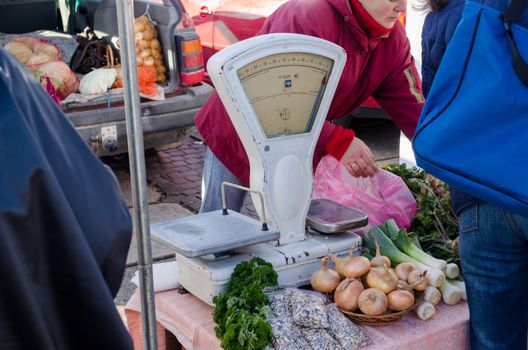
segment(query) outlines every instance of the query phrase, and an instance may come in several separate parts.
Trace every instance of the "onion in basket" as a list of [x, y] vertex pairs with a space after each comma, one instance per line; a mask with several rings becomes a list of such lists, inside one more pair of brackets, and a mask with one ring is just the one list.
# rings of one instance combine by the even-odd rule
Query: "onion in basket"
[[384, 292], [376, 288], [368, 288], [359, 295], [358, 302], [359, 309], [366, 315], [375, 316], [383, 314], [387, 310], [388, 304], [388, 298]]
[[364, 287], [361, 281], [357, 279], [352, 278], [346, 278], [339, 284], [334, 292], [334, 301], [339, 309], [348, 311], [352, 312], [358, 309], [358, 300], [359, 296], [364, 289]]
[[313, 289], [317, 291], [325, 293], [329, 293], [335, 290], [341, 280], [339, 274], [334, 270], [327, 268], [328, 260], [325, 256], [322, 259], [322, 266], [311, 275], [310, 282]]
[[409, 309], [413, 305], [415, 300], [414, 295], [410, 292], [406, 290], [394, 290], [387, 295], [388, 303], [388, 309], [395, 311], [401, 311]]

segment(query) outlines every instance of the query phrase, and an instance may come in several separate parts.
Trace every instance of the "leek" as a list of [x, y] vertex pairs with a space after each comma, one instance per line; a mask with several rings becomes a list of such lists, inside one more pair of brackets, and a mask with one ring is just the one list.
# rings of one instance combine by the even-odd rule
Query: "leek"
[[450, 284], [455, 286], [459, 288], [462, 292], [462, 298], [463, 300], [467, 300], [467, 294], [464, 281], [448, 279], [448, 281]]
[[397, 243], [400, 250], [410, 256], [424, 264], [428, 266], [445, 272], [448, 263], [444, 260], [437, 259], [433, 257], [417, 247], [413, 244], [405, 229], [401, 229], [398, 233]]
[[424, 300], [429, 302], [434, 305], [438, 304], [441, 299], [441, 294], [437, 287], [428, 286], [424, 292], [423, 295]]
[[463, 297], [463, 293], [461, 289], [445, 280], [443, 284], [438, 288], [441, 292], [442, 296], [442, 300], [448, 305], [454, 305], [458, 303], [462, 298]]
[[435, 312], [435, 308], [433, 304], [427, 301], [423, 301], [418, 307], [414, 308], [414, 310], [417, 316], [422, 320], [427, 320], [434, 316]]
[[445, 270], [446, 277], [450, 278], [451, 279], [457, 278], [459, 274], [459, 266], [454, 263], [449, 263], [448, 265], [447, 263], [446, 272]]

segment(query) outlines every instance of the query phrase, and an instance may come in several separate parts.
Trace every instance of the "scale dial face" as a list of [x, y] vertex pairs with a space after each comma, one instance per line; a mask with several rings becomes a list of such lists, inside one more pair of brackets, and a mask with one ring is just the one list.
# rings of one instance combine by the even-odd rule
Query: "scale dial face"
[[267, 138], [271, 138], [284, 135], [299, 134], [310, 132], [329, 76], [333, 66], [333, 60], [329, 58], [315, 54], [302, 52], [293, 52], [270, 55], [252, 62], [236, 70], [238, 77], [253, 109], [257, 116], [263, 131]]

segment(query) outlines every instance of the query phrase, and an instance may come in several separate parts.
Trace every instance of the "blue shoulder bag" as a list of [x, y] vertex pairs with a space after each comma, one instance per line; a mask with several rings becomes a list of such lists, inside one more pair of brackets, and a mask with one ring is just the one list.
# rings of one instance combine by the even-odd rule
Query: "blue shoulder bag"
[[514, 0], [504, 12], [479, 3], [468, 1], [459, 24], [446, 51], [432, 86], [420, 118], [413, 141], [413, 147], [418, 165], [430, 173], [461, 190], [488, 202], [528, 216], [528, 63], [528, 29], [518, 24], [526, 0]]

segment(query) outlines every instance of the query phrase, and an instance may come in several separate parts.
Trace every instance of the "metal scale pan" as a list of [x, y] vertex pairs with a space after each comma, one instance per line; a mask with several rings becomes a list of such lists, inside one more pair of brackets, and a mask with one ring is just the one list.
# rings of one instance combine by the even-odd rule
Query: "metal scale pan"
[[361, 211], [335, 202], [328, 199], [317, 199], [311, 201], [310, 207], [306, 219], [307, 226], [321, 233], [337, 233], [362, 227], [368, 225], [368, 218], [367, 214]]
[[151, 225], [151, 230], [153, 238], [158, 242], [163, 243], [172, 247], [179, 253], [187, 257], [195, 257], [219, 252], [228, 251], [233, 249], [264, 242], [278, 240], [280, 236], [279, 231], [275, 230], [263, 230], [263, 225], [258, 221], [234, 211], [228, 210], [228, 215], [222, 215], [222, 211], [216, 211], [195, 215]]

